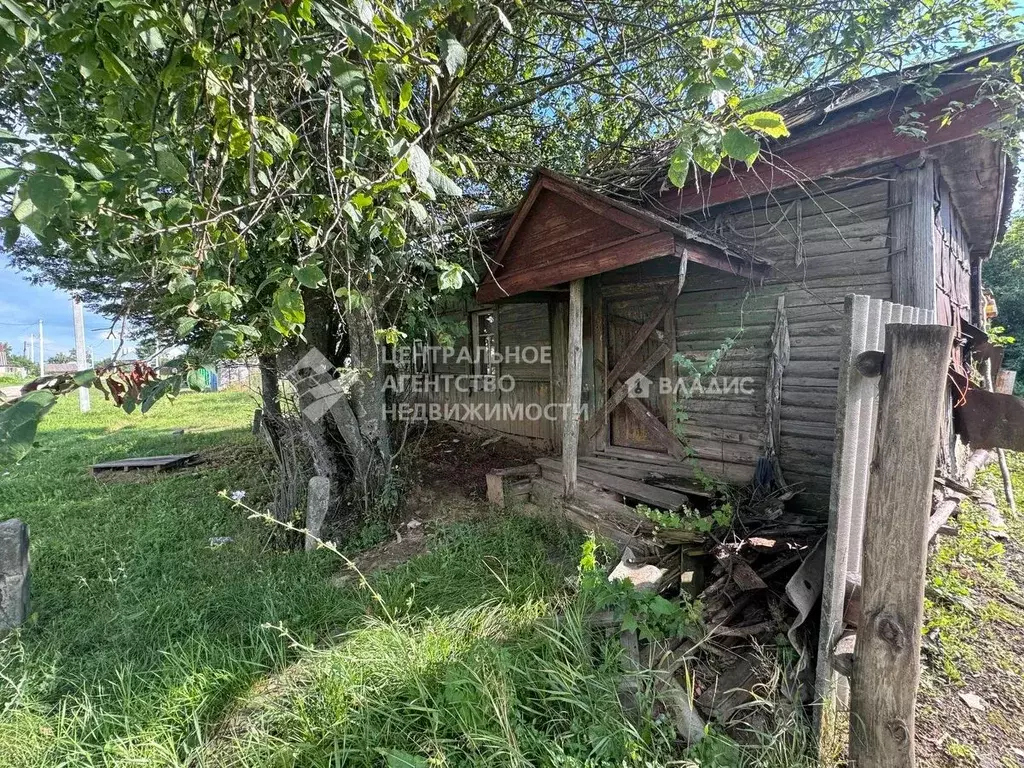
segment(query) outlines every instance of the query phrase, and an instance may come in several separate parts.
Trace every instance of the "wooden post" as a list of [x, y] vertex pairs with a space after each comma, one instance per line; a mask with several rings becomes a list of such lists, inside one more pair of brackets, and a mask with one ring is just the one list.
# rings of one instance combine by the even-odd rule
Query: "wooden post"
[[875, 451], [870, 474], [864, 535], [861, 621], [858, 631], [851, 692], [849, 764], [862, 768], [914, 768], [914, 710], [919, 677], [919, 661], [927, 548], [927, 531], [952, 341], [954, 330], [947, 326], [890, 324], [886, 328], [885, 362], [880, 385]]
[[[82, 371], [88, 368], [88, 361], [85, 340], [84, 313], [82, 302], [76, 297], [72, 299], [73, 309], [73, 322], [75, 342], [76, 370]], [[90, 412], [91, 407], [90, 392], [88, 387], [79, 387], [79, 393], [80, 413]]]
[[936, 309], [936, 264], [934, 238], [935, 216], [935, 172], [933, 160], [926, 160], [920, 167], [907, 169], [897, 174], [890, 187], [890, 227], [892, 243], [892, 300], [896, 303], [931, 310]]
[[584, 279], [578, 279], [571, 282], [570, 291], [568, 326], [566, 394], [562, 439], [562, 458], [565, 499], [572, 499], [575, 495], [577, 483], [577, 461], [580, 413], [582, 392], [582, 347], [583, 325], [583, 299]]
[[[568, 304], [563, 301], [556, 301], [551, 304], [549, 320], [551, 331], [551, 403], [562, 404], [567, 402], [566, 379], [566, 369], [563, 362], [567, 358], [568, 308]], [[559, 422], [551, 424], [551, 438], [555, 450], [560, 450], [564, 424]]]

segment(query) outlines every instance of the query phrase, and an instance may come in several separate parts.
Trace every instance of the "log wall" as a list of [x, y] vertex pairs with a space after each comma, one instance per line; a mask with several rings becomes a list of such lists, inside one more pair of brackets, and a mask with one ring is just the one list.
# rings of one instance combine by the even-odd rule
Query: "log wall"
[[[718, 368], [718, 375], [754, 377], [755, 393], [748, 397], [692, 396], [683, 406], [688, 415], [685, 429], [700, 450], [713, 450], [723, 475], [739, 476], [742, 468], [749, 478], [766, 434], [765, 379], [779, 297], [783, 295], [790, 342], [789, 360], [783, 371], [779, 458], [785, 483], [803, 483], [802, 505], [811, 513], [827, 515], [835, 430], [835, 415], [844, 298], [849, 292], [890, 300], [889, 180], [883, 179], [834, 185], [810, 195], [797, 190], [751, 200], [712, 212], [714, 226], [725, 236], [773, 263], [773, 276], [761, 286], [716, 272], [692, 270], [677, 307], [677, 351], [699, 362], [733, 339]], [[711, 443], [704, 449], [703, 440], [721, 441], [720, 448]], [[701, 465], [714, 472], [708, 455]]]
[[959, 213], [953, 205], [949, 187], [942, 176], [936, 178], [934, 229], [934, 251], [936, 255], [936, 283], [937, 295], [936, 306], [938, 322], [959, 329], [961, 321], [971, 322], [971, 286], [970, 244]]
[[[458, 391], [450, 386], [445, 391], [444, 380], [456, 376], [465, 377], [462, 382], [473, 377], [473, 364], [458, 359], [460, 349], [471, 350], [470, 313], [487, 308], [497, 313], [497, 346], [500, 354], [509, 349], [535, 348], [539, 353], [550, 346], [549, 303], [509, 303], [484, 307], [470, 300], [457, 300], [442, 315], [442, 319], [462, 326], [454, 341], [455, 355], [446, 362], [440, 359], [433, 360], [430, 372], [431, 384], [412, 398], [414, 402], [458, 407], [458, 413], [466, 417], [457, 420], [506, 434], [547, 442], [552, 441], [555, 432], [561, 428], [561, 422], [525, 417], [525, 407], [532, 406], [532, 414], [552, 402], [550, 362], [525, 362], [521, 359], [500, 362], [498, 368], [499, 376], [511, 376], [514, 381], [514, 390], [507, 392], [485, 387], [482, 380], [476, 381], [469, 391]], [[504, 414], [515, 413], [518, 406], [523, 406], [524, 417], [520, 419], [493, 419], [486, 416], [498, 412]], [[495, 406], [508, 406], [510, 410], [494, 411]]]

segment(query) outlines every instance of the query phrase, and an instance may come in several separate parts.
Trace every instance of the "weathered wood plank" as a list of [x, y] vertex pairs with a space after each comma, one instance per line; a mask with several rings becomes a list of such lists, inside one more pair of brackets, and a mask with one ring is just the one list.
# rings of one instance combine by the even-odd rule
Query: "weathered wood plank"
[[852, 681], [850, 759], [859, 768], [913, 768], [915, 764], [915, 707], [918, 679], [927, 550], [927, 530], [940, 431], [946, 393], [946, 378], [954, 332], [949, 326], [892, 325], [886, 328], [886, 362], [880, 385], [876, 444], [869, 488], [865, 534], [861, 613]]
[[572, 499], [576, 491], [577, 477], [577, 461], [582, 393], [583, 298], [584, 278], [573, 280], [570, 286], [570, 298], [569, 305], [566, 392], [567, 398], [563, 421], [562, 454], [565, 499]]
[[893, 259], [892, 272], [893, 302], [933, 310], [936, 302], [936, 286], [934, 216], [933, 206], [935, 182], [933, 161], [928, 160], [921, 167], [905, 170], [897, 175], [891, 186], [891, 226], [893, 251], [901, 254]]
[[[689, 503], [685, 495], [600, 471], [581, 466], [577, 468], [578, 478], [608, 490], [664, 510], [677, 511]], [[551, 472], [562, 476], [563, 470], [562, 462], [556, 459], [541, 458], [537, 460], [544, 473]]]

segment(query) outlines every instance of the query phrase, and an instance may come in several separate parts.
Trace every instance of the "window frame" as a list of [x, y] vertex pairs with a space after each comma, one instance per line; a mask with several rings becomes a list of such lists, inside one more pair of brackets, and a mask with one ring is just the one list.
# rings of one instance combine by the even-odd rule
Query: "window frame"
[[[474, 311], [469, 313], [470, 329], [470, 342], [472, 349], [472, 360], [473, 376], [477, 378], [484, 378], [490, 376], [497, 378], [500, 374], [498, 361], [490, 362], [484, 361], [479, 354], [480, 350], [486, 348], [481, 345], [481, 338], [491, 337], [492, 343], [491, 349], [496, 353], [498, 349], [498, 307], [489, 307]], [[492, 316], [493, 329], [488, 333], [481, 333], [481, 321], [483, 317], [488, 315]]]

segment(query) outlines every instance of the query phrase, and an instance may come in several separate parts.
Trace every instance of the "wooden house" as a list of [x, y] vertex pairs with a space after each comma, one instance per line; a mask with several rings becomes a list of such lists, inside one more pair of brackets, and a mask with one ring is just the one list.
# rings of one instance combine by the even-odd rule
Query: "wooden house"
[[[938, 320], [969, 334], [980, 322], [982, 264], [1004, 231], [1015, 182], [1014, 166], [991, 131], [1002, 115], [997, 103], [985, 100], [957, 113], [956, 105], [978, 103], [978, 87], [969, 70], [980, 58], [1010, 55], [1017, 46], [1004, 46], [947, 61], [926, 103], [905, 83], [917, 73], [894, 73], [796, 97], [775, 108], [785, 116], [791, 135], [770, 145], [750, 170], [740, 164], [692, 179], [681, 191], [664, 182], [666, 163], [658, 162], [586, 184], [540, 169], [508, 223], [474, 299], [452, 310], [467, 323], [468, 336], [460, 341], [476, 358], [435, 362], [431, 374], [471, 374], [479, 382], [462, 392], [430, 391], [425, 399], [442, 404], [484, 404], [463, 419], [562, 452], [566, 487], [580, 479], [632, 499], [646, 501], [621, 482], [643, 478], [653, 466], [680, 478], [748, 483], [759, 473], [804, 488], [800, 503], [808, 511], [826, 515], [832, 471], [844, 296], [856, 293], [935, 311]], [[556, 418], [549, 404], [573, 403], [580, 397], [581, 420]], [[697, 374], [718, 384], [682, 391], [677, 383]], [[527, 347], [550, 347], [550, 358], [502, 353]], [[896, 129], [908, 107], [918, 113], [913, 131]], [[489, 384], [502, 376], [515, 380], [513, 389]]]

